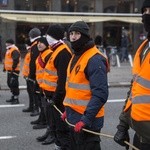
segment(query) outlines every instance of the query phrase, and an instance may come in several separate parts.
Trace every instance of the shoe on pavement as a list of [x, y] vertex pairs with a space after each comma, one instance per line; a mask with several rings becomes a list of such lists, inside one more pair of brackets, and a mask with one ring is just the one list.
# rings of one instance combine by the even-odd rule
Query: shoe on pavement
[[40, 123], [39, 117], [37, 120], [29, 122], [31, 123], [29, 124], [35, 125]]
[[50, 133], [50, 131], [46, 130], [45, 134], [36, 138], [37, 141], [39, 142], [43, 142], [45, 139], [46, 141], [46, 139]]
[[38, 124], [33, 126], [33, 129], [43, 129], [47, 127], [47, 125], [43, 123], [42, 124]]
[[47, 138], [42, 142], [42, 145], [46, 145], [54, 143], [54, 138], [50, 133]]
[[29, 115], [33, 117], [39, 115], [39, 111], [37, 110], [35, 110]]
[[9, 103], [10, 101], [10, 103], [14, 100], [14, 96], [11, 96], [11, 98], [5, 101]]
[[19, 104], [19, 100], [18, 99], [14, 99], [11, 103], [12, 105], [15, 104], [13, 105], [18, 104]]
[[29, 107], [24, 109], [23, 108], [22, 112], [32, 112], [34, 110]]

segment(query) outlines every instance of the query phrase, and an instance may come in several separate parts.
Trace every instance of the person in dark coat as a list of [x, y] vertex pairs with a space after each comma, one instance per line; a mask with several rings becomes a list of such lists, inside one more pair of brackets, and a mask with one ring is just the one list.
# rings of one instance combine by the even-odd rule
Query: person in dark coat
[[19, 81], [20, 65], [20, 59], [21, 57], [20, 52], [18, 48], [14, 43], [14, 40], [13, 39], [9, 39], [5, 41], [6, 45], [6, 52], [4, 62], [4, 70], [3, 70], [4, 72], [7, 71], [7, 84], [10, 89], [10, 90], [12, 94], [11, 99], [7, 100], [6, 101], [6, 102], [10, 102], [12, 104], [19, 104], [19, 92], [20, 94], [19, 87]]
[[108, 80], [107, 82], [108, 63], [107, 59], [96, 47], [94, 41], [90, 38], [88, 25], [83, 21], [78, 21], [73, 24], [69, 27], [70, 40], [73, 51], [74, 49], [74, 54], [69, 64], [67, 71], [66, 95], [63, 103], [65, 107], [65, 111], [62, 116], [63, 121], [66, 119], [72, 124], [76, 126], [74, 128], [70, 128], [71, 136], [71, 146], [72, 150], [100, 150], [100, 136], [92, 134], [86, 132], [82, 132], [82, 128], [84, 128], [100, 133], [102, 127], [104, 122], [104, 106], [107, 100], [108, 96]]
[[132, 72], [133, 76], [130, 89], [127, 95], [127, 97], [122, 111], [119, 117], [119, 123], [117, 126], [117, 131], [115, 135], [114, 136], [114, 141], [122, 146], [125, 146], [127, 150], [130, 147], [124, 142], [126, 141], [128, 142], [130, 138], [129, 139], [129, 135], [128, 131], [131, 127], [135, 132], [133, 143], [134, 146], [141, 150], [149, 150], [150, 148], [150, 85], [150, 74], [148, 70], [149, 70], [150, 58], [150, 0], [146, 0], [143, 2], [142, 11], [142, 21], [145, 29], [148, 34], [147, 35], [147, 39], [143, 41], [143, 42], [139, 47], [135, 55]]
[[29, 65], [29, 73], [28, 77], [30, 82], [30, 86], [33, 94], [31, 95], [33, 95], [33, 99], [32, 106], [33, 110], [30, 115], [33, 116], [39, 115], [39, 108], [38, 103], [39, 101], [37, 96], [36, 95], [36, 89], [37, 85], [36, 82], [37, 84], [36, 79], [36, 65], [35, 63], [37, 58], [39, 54], [39, 52], [37, 46], [38, 40], [41, 36], [41, 32], [38, 28], [34, 27], [36, 28], [32, 28], [29, 32], [29, 36], [31, 44], [30, 62]]

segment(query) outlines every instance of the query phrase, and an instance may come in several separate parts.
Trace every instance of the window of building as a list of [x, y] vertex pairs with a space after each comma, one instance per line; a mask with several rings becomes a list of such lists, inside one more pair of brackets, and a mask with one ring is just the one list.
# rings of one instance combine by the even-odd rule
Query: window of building
[[24, 10], [39, 11], [49, 11], [50, 6], [51, 2], [51, 0], [15, 0], [15, 10]]

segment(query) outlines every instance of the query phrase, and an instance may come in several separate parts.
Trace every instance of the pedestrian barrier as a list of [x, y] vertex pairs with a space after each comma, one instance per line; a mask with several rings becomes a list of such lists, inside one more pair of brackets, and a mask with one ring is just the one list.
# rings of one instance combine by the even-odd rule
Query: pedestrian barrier
[[[82, 130], [89, 133], [101, 136], [107, 137], [113, 139], [114, 137], [114, 136], [107, 134], [95, 132], [84, 128]], [[134, 150], [139, 150], [139, 149], [127, 141], [124, 141], [124, 143], [125, 143], [129, 146]], [[54, 108], [62, 115], [64, 114], [58, 109], [56, 105], [53, 105]], [[74, 127], [76, 126], [72, 124], [67, 121], [67, 119], [65, 119], [66, 123], [70, 126]]]
[[128, 56], [131, 67], [133, 67], [133, 62], [131, 54], [128, 55]]

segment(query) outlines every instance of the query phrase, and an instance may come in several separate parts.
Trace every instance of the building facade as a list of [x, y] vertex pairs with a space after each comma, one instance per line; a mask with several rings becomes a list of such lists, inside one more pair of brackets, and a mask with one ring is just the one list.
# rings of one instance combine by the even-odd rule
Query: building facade
[[[141, 13], [141, 9], [140, 8], [144, 0], [136, 1], [138, 0], [81, 0], [56, 0], [42, 0], [1, 0], [0, 3], [0, 9], [3, 10], [14, 10], [29, 11], [60, 12], [80, 12], [103, 13]], [[130, 40], [130, 42], [135, 44], [132, 44], [131, 52], [134, 53], [136, 48], [137, 48], [141, 41], [141, 40], [140, 36], [144, 34], [144, 30], [142, 24], [134, 24], [116, 21], [108, 21], [110, 22], [105, 22], [89, 23], [91, 35], [93, 38], [97, 35], [101, 35], [106, 46], [107, 45], [120, 46], [120, 42], [122, 30], [126, 30], [128, 33]], [[16, 43], [20, 48], [22, 50], [24, 49], [23, 45], [25, 40], [28, 36], [28, 33], [31, 28], [36, 27], [34, 26], [39, 27], [42, 32], [44, 35], [49, 25], [49, 23], [33, 23], [21, 22], [6, 20], [0, 18], [0, 45], [3, 52], [5, 48], [4, 44], [7, 38], [13, 38], [16, 42]], [[70, 24], [65, 24], [62, 25], [64, 25], [66, 29], [67, 30]]]

